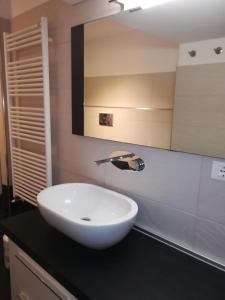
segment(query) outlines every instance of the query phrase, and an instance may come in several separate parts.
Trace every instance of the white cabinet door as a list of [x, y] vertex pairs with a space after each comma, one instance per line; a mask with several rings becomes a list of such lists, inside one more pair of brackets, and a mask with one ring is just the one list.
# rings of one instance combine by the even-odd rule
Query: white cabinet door
[[78, 300], [73, 296], [52, 277], [25, 253], [17, 246], [10, 240], [10, 268], [11, 288], [12, 300], [61, 300]]
[[43, 282], [33, 273], [16, 257], [14, 263], [13, 271], [15, 278], [15, 283], [12, 300], [17, 299], [26, 300], [38, 300], [42, 299], [55, 300], [59, 300], [60, 298]]

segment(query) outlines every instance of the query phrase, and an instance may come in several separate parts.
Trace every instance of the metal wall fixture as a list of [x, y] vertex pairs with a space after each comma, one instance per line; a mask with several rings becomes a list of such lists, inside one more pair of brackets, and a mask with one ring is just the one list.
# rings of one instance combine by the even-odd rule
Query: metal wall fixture
[[143, 160], [138, 156], [133, 153], [132, 153], [125, 151], [114, 151], [116, 152], [112, 152], [109, 158], [107, 158], [95, 161], [93, 162], [95, 163], [99, 166], [106, 163], [112, 163], [113, 165], [121, 170], [140, 171], [141, 171], [145, 168], [145, 164]]
[[196, 50], [190, 50], [192, 51], [188, 51], [188, 52], [190, 56], [191, 57], [195, 57], [197, 53]]
[[124, 9], [124, 3], [121, 2], [117, 0], [109, 0], [109, 3], [114, 3], [119, 5], [121, 9], [122, 12]]
[[[219, 47], [217, 47], [213, 49], [215, 53], [215, 54], [219, 55], [223, 53], [224, 50], [223, 47], [217, 46]], [[189, 57], [195, 57], [197, 55], [197, 51], [195, 50], [191, 50], [189, 52], [188, 50], [188, 54], [191, 56]]]
[[223, 48], [219, 46], [219, 47], [214, 48], [214, 52], [218, 55], [223, 53]]

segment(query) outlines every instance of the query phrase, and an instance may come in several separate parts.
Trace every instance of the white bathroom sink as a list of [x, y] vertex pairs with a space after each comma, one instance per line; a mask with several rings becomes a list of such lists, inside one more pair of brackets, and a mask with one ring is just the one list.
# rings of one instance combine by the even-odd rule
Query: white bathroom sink
[[56, 185], [45, 189], [38, 194], [37, 199], [39, 209], [42, 215], [47, 222], [60, 231], [78, 242], [88, 247], [96, 249], [103, 249], [111, 246], [117, 243], [125, 237], [131, 228], [135, 219], [138, 209], [137, 204], [130, 198], [119, 193], [94, 185], [82, 183], [71, 183], [67, 184]]

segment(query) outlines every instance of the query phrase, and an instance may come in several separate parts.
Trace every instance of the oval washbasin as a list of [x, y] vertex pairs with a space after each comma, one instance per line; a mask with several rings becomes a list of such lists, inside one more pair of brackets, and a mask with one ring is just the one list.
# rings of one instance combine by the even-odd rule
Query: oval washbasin
[[130, 198], [121, 194], [95, 185], [82, 183], [68, 183], [49, 187], [40, 192], [37, 197], [38, 207], [42, 215], [47, 222], [57, 229], [78, 242], [88, 247], [96, 249], [103, 249], [111, 246], [117, 243], [125, 237], [130, 230], [132, 226], [138, 211], [137, 204]]

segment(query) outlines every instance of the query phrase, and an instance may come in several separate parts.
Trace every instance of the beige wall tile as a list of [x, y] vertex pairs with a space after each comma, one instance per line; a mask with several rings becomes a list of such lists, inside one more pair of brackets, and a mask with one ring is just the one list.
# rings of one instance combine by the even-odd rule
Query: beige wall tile
[[182, 66], [177, 68], [176, 89], [176, 96], [192, 95], [196, 96], [199, 95], [203, 95], [207, 96], [212, 95], [225, 95], [225, 87], [224, 83], [225, 73], [225, 63], [216, 63], [212, 64], [207, 64], [192, 66]]
[[72, 133], [72, 121], [71, 106], [72, 108], [71, 99], [71, 90], [67, 89], [54, 89], [52, 92], [52, 96], [55, 95], [53, 96], [55, 97], [51, 97], [52, 101], [51, 109], [52, 115], [52, 127], [54, 127], [57, 133], [58, 130], [63, 131], [67, 133]]
[[175, 129], [173, 129], [172, 140], [172, 150], [180, 151], [185, 152], [197, 154], [201, 153], [203, 155], [218, 157], [225, 157], [225, 128], [215, 128], [197, 126], [177, 125]]
[[177, 74], [173, 124], [172, 135], [172, 149], [175, 150], [199, 154], [203, 154], [212, 156], [225, 157], [225, 104], [224, 100], [225, 94], [225, 87], [224, 83], [225, 75], [225, 63], [214, 63], [216, 64], [178, 67]]
[[181, 97], [181, 96], [176, 98], [176, 105], [174, 115], [174, 123], [176, 127], [176, 125], [191, 126], [198, 126], [205, 127], [207, 131], [209, 128], [225, 128], [225, 105], [224, 96], [186, 96]]

